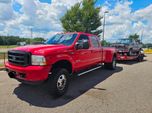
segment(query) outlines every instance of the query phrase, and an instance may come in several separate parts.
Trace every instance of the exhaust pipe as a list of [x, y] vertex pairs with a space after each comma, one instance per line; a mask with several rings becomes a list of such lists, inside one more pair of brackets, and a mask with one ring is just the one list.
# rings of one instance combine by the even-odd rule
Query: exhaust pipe
[[8, 74], [10, 78], [15, 78], [16, 74], [15, 72], [9, 72]]

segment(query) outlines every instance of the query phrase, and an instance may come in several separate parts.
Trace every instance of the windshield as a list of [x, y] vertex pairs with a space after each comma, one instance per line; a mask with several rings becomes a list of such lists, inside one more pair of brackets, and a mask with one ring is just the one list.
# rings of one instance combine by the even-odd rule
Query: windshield
[[123, 44], [130, 44], [131, 42], [131, 40], [129, 39], [120, 39], [118, 42], [118, 43]]
[[45, 44], [62, 44], [68, 46], [72, 44], [77, 36], [77, 34], [56, 34], [56, 35], [52, 37], [45, 42]]

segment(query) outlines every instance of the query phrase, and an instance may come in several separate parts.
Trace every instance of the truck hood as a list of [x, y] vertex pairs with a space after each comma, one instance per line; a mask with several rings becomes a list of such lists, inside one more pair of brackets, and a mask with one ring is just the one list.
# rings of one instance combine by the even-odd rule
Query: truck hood
[[40, 54], [44, 55], [48, 53], [50, 53], [56, 51], [57, 52], [58, 51], [65, 50], [69, 47], [67, 46], [65, 46], [61, 44], [55, 45], [45, 45], [41, 44], [43, 45], [30, 45], [26, 46], [18, 47], [12, 50], [17, 50], [22, 51], [29, 52], [33, 54], [39, 54], [42, 55]]

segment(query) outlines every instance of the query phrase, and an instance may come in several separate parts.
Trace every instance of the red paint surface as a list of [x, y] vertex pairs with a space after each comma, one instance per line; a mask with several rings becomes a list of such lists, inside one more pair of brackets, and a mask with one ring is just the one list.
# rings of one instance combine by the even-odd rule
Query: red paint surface
[[32, 45], [20, 47], [15, 48], [14, 50], [26, 51], [31, 53], [35, 55], [44, 55], [47, 61], [47, 66], [26, 66], [28, 67], [15, 66], [11, 64], [8, 62], [5, 64], [6, 68], [7, 68], [18, 73], [24, 73], [28, 76], [23, 80], [30, 81], [34, 81], [45, 80], [48, 78], [48, 74], [51, 69], [53, 64], [57, 62], [62, 60], [66, 60], [70, 62], [72, 65], [72, 71], [75, 72], [89, 67], [100, 63], [108, 62], [112, 62], [113, 55], [117, 52], [116, 51], [114, 48], [105, 48], [101, 47], [101, 45], [99, 41], [99, 47], [93, 47], [93, 46], [90, 39], [89, 38], [90, 47], [91, 48], [87, 49], [76, 50], [75, 47], [76, 42], [81, 34], [83, 34], [89, 36], [96, 36], [91, 34], [79, 32], [76, 34], [78, 34], [74, 42], [71, 46], [57, 45]]

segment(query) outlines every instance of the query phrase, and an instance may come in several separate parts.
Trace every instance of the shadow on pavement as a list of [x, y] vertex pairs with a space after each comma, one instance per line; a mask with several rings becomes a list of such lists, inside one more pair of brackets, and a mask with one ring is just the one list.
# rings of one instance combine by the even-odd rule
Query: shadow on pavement
[[59, 98], [53, 98], [49, 93], [46, 88], [46, 86], [45, 84], [37, 86], [33, 86], [21, 84], [17, 87], [14, 90], [14, 94], [17, 95], [18, 98], [30, 104], [31, 105], [40, 107], [44, 107], [49, 108], [62, 106], [68, 103], [77, 98], [90, 89], [102, 90], [106, 91], [106, 89], [102, 88], [97, 88], [93, 87], [105, 80], [109, 77], [113, 75], [113, 74], [121, 71], [124, 69], [121, 67], [117, 67], [117, 69], [112, 71], [113, 70], [106, 70], [102, 68], [84, 75], [80, 77], [78, 77], [72, 80], [69, 87], [68, 92], [63, 96]]

